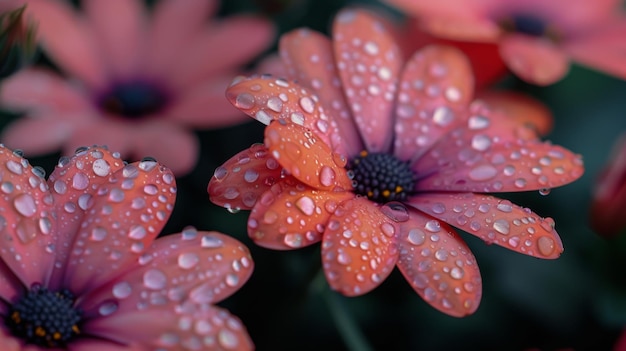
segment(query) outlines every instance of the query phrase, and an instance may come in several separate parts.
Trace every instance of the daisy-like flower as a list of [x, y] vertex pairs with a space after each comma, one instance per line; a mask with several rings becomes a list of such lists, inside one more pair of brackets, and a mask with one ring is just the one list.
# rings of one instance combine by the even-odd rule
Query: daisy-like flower
[[172, 172], [150, 158], [128, 164], [121, 160], [119, 154], [100, 147], [81, 148], [71, 157], [62, 157], [46, 182], [41, 168], [32, 166], [21, 155], [1, 146], [0, 151], [0, 241], [0, 347], [3, 351], [72, 350], [187, 350], [252, 349], [252, 344], [242, 323], [227, 311], [213, 305], [238, 290], [251, 274], [253, 263], [247, 248], [234, 239], [220, 233], [198, 231], [190, 227], [177, 234], [155, 239], [167, 221], [174, 205], [176, 190], [175, 180]]
[[615, 143], [605, 167], [599, 174], [592, 192], [591, 215], [591, 226], [598, 234], [609, 237], [614, 236], [626, 229], [626, 133], [623, 133]]
[[396, 265], [416, 292], [435, 308], [454, 316], [463, 316], [476, 311], [481, 295], [481, 277], [474, 257], [466, 244], [451, 226], [464, 230], [484, 240], [524, 254], [542, 258], [557, 258], [563, 249], [554, 227], [554, 221], [486, 193], [547, 189], [573, 181], [583, 173], [581, 159], [564, 148], [539, 141], [535, 132], [490, 110], [479, 102], [471, 103], [473, 82], [469, 62], [457, 49], [446, 47], [428, 47], [418, 52], [405, 63], [386, 27], [367, 11], [345, 10], [334, 21], [332, 41], [320, 34], [307, 29], [295, 30], [280, 39], [280, 53], [290, 72], [290, 80], [267, 77], [237, 78], [227, 91], [227, 97], [238, 108], [266, 124], [264, 144], [257, 144], [233, 157], [217, 169], [208, 186], [212, 202], [233, 209], [252, 209], [247, 225], [250, 237], [261, 246], [281, 250], [294, 249], [322, 241], [323, 270], [331, 287], [348, 296], [361, 295], [378, 286]]
[[533, 0], [479, 0], [473, 1], [451, 0], [438, 1], [418, 0], [386, 0], [391, 4], [418, 18], [423, 29], [436, 36], [456, 40], [471, 41], [497, 44], [502, 58], [509, 69], [522, 79], [534, 84], [545, 85], [551, 84], [562, 78], [568, 71], [570, 59], [607, 73], [626, 79], [626, 66], [623, 62], [626, 58], [626, 43], [623, 39], [626, 34], [626, 17], [621, 9], [621, 0], [555, 0], [551, 1]]
[[6, 108], [27, 112], [27, 118], [19, 119], [4, 131], [1, 138], [6, 145], [23, 150], [29, 154], [42, 154], [62, 148], [68, 153], [80, 145], [105, 144], [128, 158], [150, 154], [166, 164], [177, 174], [184, 174], [194, 167], [198, 154], [198, 141], [190, 128], [214, 128], [241, 122], [246, 117], [223, 99], [223, 92], [239, 67], [264, 50], [273, 40], [273, 27], [268, 21], [250, 16], [243, 16], [207, 21], [217, 10], [217, 0], [159, 0], [150, 15], [141, 0], [83, 1], [81, 11], [74, 9], [68, 0], [27, 0], [27, 17], [38, 23], [39, 38], [46, 54], [67, 74], [67, 79], [47, 69], [33, 69], [22, 72], [4, 83], [0, 95], [0, 104]]

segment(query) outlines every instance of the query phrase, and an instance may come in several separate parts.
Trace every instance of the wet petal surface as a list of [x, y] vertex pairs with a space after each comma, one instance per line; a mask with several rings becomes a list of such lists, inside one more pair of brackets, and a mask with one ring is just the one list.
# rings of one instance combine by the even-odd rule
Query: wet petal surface
[[399, 257], [397, 266], [415, 291], [431, 306], [444, 313], [457, 317], [461, 317], [471, 314], [478, 308], [482, 294], [482, 283], [479, 269], [475, 259], [469, 248], [459, 235], [448, 225], [413, 209], [409, 209], [410, 219], [400, 224], [400, 233], [397, 238]]
[[500, 199], [487, 195], [468, 193], [453, 194], [439, 193], [427, 193], [414, 197], [408, 202], [413, 206], [426, 213], [480, 238], [487, 243], [493, 243], [526, 255], [547, 259], [553, 259], [559, 257], [563, 249], [561, 240], [554, 228], [555, 224], [551, 218], [542, 218], [530, 210], [513, 204], [507, 200]]
[[355, 196], [349, 192], [334, 192], [314, 190], [293, 179], [283, 181], [273, 186], [265, 193], [261, 197], [252, 211], [248, 221], [248, 232], [250, 236], [258, 245], [268, 248], [280, 250], [288, 250], [295, 249], [310, 245], [320, 241], [325, 230], [329, 218], [340, 204]]
[[322, 246], [322, 261], [325, 274], [328, 282], [332, 288], [347, 296], [357, 296], [367, 293], [382, 283], [392, 271], [398, 258], [398, 252], [396, 245], [397, 228], [394, 222], [382, 213], [376, 204], [364, 198], [355, 198], [340, 205], [331, 217], [324, 232]]
[[265, 128], [265, 144], [274, 159], [292, 175], [299, 180], [312, 187], [318, 189], [339, 191], [350, 190], [352, 186], [352, 182], [348, 177], [344, 167], [347, 162], [346, 157], [332, 152], [329, 146], [322, 141], [309, 129], [281, 118]]
[[256, 203], [258, 198], [280, 179], [284, 168], [272, 157], [266, 147], [261, 144], [255, 144], [248, 149], [241, 152], [234, 156], [215, 170], [214, 174], [209, 183], [207, 190], [213, 203], [231, 210], [249, 210], [253, 208]]
[[393, 101], [396, 93], [399, 75], [403, 63], [402, 54], [384, 23], [372, 14], [365, 11], [345, 10], [338, 14], [333, 24], [333, 40], [335, 59], [345, 95], [355, 123], [358, 127], [364, 140], [367, 150], [371, 152], [383, 152], [388, 151], [392, 143], [393, 115]]

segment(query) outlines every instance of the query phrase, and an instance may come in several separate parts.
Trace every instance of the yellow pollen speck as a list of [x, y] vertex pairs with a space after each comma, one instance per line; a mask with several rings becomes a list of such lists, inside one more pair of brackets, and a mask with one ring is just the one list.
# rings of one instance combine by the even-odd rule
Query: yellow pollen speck
[[373, 197], [373, 192], [371, 191], [370, 190], [367, 194], [368, 197]]
[[404, 189], [400, 186], [396, 186], [395, 191], [397, 193], [401, 193], [403, 190]]
[[76, 334], [80, 334], [80, 330], [77, 325], [73, 325], [72, 328], [72, 332], [73, 330]]
[[391, 193], [389, 190], [384, 190], [382, 193], [383, 196], [385, 197], [389, 197]]
[[20, 315], [18, 311], [14, 311], [11, 315], [11, 319], [16, 323], [19, 324], [21, 321]]
[[53, 339], [56, 340], [62, 339], [61, 338], [61, 334], [59, 332], [55, 332], [53, 335]]
[[42, 337], [46, 335], [46, 330], [41, 327], [37, 327], [35, 330], [35, 334], [40, 337]]
[[369, 153], [365, 150], [362, 151], [358, 154], [362, 157], [366, 157], [368, 154]]

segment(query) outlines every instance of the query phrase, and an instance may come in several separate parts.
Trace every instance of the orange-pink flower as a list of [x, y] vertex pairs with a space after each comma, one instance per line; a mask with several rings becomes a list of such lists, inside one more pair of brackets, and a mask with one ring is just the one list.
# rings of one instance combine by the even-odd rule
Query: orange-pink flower
[[464, 316], [475, 311], [480, 301], [482, 288], [480, 273], [473, 255], [452, 225], [484, 240], [524, 254], [541, 258], [557, 258], [563, 249], [551, 218], [542, 218], [530, 210], [485, 193], [547, 189], [571, 182], [584, 173], [580, 157], [561, 147], [540, 141], [534, 131], [476, 101], [472, 103], [473, 81], [469, 62], [458, 50], [448, 47], [428, 47], [418, 52], [405, 62], [395, 41], [377, 17], [365, 11], [345, 10], [334, 21], [332, 41], [317, 32], [303, 29], [286, 34], [280, 40], [280, 54], [289, 71], [288, 80], [265, 76], [236, 79], [226, 93], [233, 105], [265, 124], [265, 144], [256, 144], [238, 154], [217, 169], [207, 188], [212, 201], [226, 208], [252, 210], [248, 222], [248, 234], [260, 246], [287, 251], [322, 241], [322, 260], [326, 277], [332, 288], [348, 296], [361, 295], [377, 287], [396, 265], [416, 292], [435, 308], [454, 316]]
[[0, 95], [0, 103], [6, 108], [27, 112], [27, 118], [18, 119], [3, 132], [1, 139], [6, 144], [32, 154], [52, 152], [60, 148], [70, 152], [80, 145], [105, 144], [128, 157], [151, 154], [166, 164], [177, 174], [184, 174], [194, 167], [198, 154], [198, 142], [190, 128], [214, 128], [241, 122], [245, 116], [231, 106], [223, 97], [223, 92], [238, 69], [267, 47], [273, 39], [273, 29], [269, 21], [249, 16], [242, 16], [206, 21], [217, 11], [218, 1], [194, 0], [185, 1], [169, 0], [158, 1], [151, 14], [140, 0], [82, 1], [82, 11], [75, 10], [67, 0], [27, 0], [27, 16], [37, 22], [39, 38], [46, 54], [66, 73], [67, 79], [44, 68], [27, 70], [4, 82]]
[[626, 35], [626, 17], [621, 9], [621, 1], [617, 0], [478, 0], [474, 1], [452, 0], [435, 1], [423, 0], [386, 0], [391, 4], [418, 18], [423, 29], [437, 36], [450, 39], [498, 44], [500, 54], [510, 70], [523, 79], [534, 84], [545, 85], [555, 83], [567, 73], [570, 59], [607, 73], [626, 79], [626, 43], [623, 39]]
[[223, 309], [212, 305], [238, 290], [250, 276], [254, 265], [247, 248], [234, 239], [220, 233], [199, 231], [190, 227], [177, 234], [156, 239], [173, 209], [176, 193], [175, 179], [171, 171], [150, 158], [128, 164], [120, 159], [120, 155], [102, 147], [80, 148], [72, 157], [62, 157], [46, 182], [41, 168], [32, 166], [21, 155], [0, 146], [0, 209], [0, 230], [2, 243], [0, 253], [0, 347], [3, 351], [72, 350], [131, 350], [252, 349], [252, 344], [240, 320]]
[[597, 233], [608, 237], [616, 235], [626, 229], [626, 134], [624, 132], [616, 142], [605, 166], [598, 175], [592, 194], [591, 211], [591, 226]]

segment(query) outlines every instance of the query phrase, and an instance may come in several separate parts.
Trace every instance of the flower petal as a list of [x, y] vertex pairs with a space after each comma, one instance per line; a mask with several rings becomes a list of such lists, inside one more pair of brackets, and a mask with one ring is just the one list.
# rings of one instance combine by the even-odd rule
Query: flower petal
[[[68, 261], [64, 285], [79, 295], [91, 289], [96, 288], [129, 268], [152, 242], [164, 226], [173, 208], [176, 190], [174, 177], [170, 170], [149, 159], [129, 164], [107, 177], [107, 182], [91, 193], [92, 197], [85, 201], [85, 214], [75, 240]], [[87, 242], [89, 246], [83, 247]]]
[[529, 37], [530, 36], [512, 34], [504, 37], [500, 43], [500, 52], [503, 59], [509, 68], [518, 76], [522, 79], [530, 83], [540, 85], [547, 85], [555, 83], [566, 75], [569, 69], [569, 62], [567, 57], [560, 47], [545, 39]]
[[[23, 293], [24, 287], [14, 274], [10, 268], [0, 259], [0, 301], [5, 302], [9, 302], [13, 301], [19, 295]], [[7, 314], [8, 307], [6, 303], [0, 303], [0, 315], [6, 316]], [[1, 341], [0, 345], [2, 345]]]
[[[55, 267], [64, 268], [73, 242], [78, 231], [86, 210], [91, 203], [94, 189], [106, 183], [110, 175], [124, 167], [124, 163], [120, 158], [118, 153], [114, 153], [103, 147], [94, 146], [89, 148], [84, 147], [77, 150], [71, 157], [65, 156], [60, 159], [48, 180], [48, 185], [58, 209], [56, 213], [58, 222], [63, 224], [63, 229], [57, 234], [55, 249], [56, 262]], [[58, 289], [61, 282], [60, 276], [65, 272], [61, 269], [55, 269], [48, 285], [49, 289]]]
[[181, 48], [185, 55], [179, 56], [179, 60], [168, 74], [169, 81], [179, 87], [188, 87], [200, 83], [225, 70], [236, 68], [251, 61], [271, 44], [274, 38], [274, 29], [271, 22], [260, 17], [244, 16], [233, 16], [221, 21], [216, 21], [210, 26], [193, 36], [187, 47]]
[[397, 117], [395, 124], [395, 136], [394, 153], [399, 159], [404, 160], [418, 157], [428, 149], [445, 134], [465, 121], [467, 117], [465, 111], [473, 96], [473, 78], [471, 66], [463, 53], [455, 48], [443, 46], [429, 46], [415, 53], [407, 63], [402, 73], [395, 113]]
[[216, 169], [211, 179], [207, 188], [211, 201], [220, 206], [230, 209], [238, 209], [249, 210], [253, 208], [257, 202], [257, 199], [281, 178], [282, 168], [278, 162], [272, 158], [266, 147], [262, 144], [254, 144], [250, 148], [243, 151], [234, 156]]
[[408, 221], [400, 223], [400, 234], [397, 238], [399, 253], [398, 268], [416, 292], [431, 306], [442, 312], [455, 317], [463, 317], [473, 313], [478, 308], [482, 294], [482, 283], [479, 269], [474, 256], [467, 245], [457, 233], [449, 226], [419, 212], [414, 209], [409, 209], [410, 215]]
[[[126, 314], [135, 312], [140, 305], [146, 311], [166, 304], [173, 309], [178, 305], [186, 301], [196, 304], [218, 303], [240, 289], [252, 274], [254, 265], [248, 249], [241, 243], [232, 237], [217, 232], [199, 231], [192, 227], [186, 227], [182, 233], [160, 237], [138, 259], [139, 264], [131, 267], [116, 278], [84, 297], [79, 306], [88, 315], [100, 316], [106, 318], [122, 318]], [[110, 306], [108, 311], [101, 306]]]
[[322, 261], [325, 274], [328, 282], [332, 288], [347, 296], [357, 296], [367, 293], [382, 283], [391, 272], [398, 259], [398, 251], [396, 245], [396, 236], [399, 230], [393, 221], [382, 213], [376, 204], [364, 198], [356, 198], [341, 203], [333, 214], [327, 224], [322, 241]]
[[298, 29], [281, 36], [279, 47], [281, 57], [290, 78], [315, 92], [328, 113], [334, 116], [341, 135], [341, 140], [331, 140], [333, 148], [336, 152], [348, 155], [354, 155], [364, 149], [358, 131], [344, 97], [343, 92], [337, 81], [338, 74], [336, 68], [330, 39], [320, 33], [306, 29]]
[[265, 144], [274, 159], [292, 175], [299, 180], [315, 189], [332, 190], [352, 190], [352, 183], [344, 167], [348, 161], [344, 156], [331, 152], [330, 147], [314, 135], [311, 130], [294, 123], [282, 119], [271, 123], [265, 130]]
[[249, 278], [253, 269], [253, 261], [247, 248], [234, 238], [217, 232], [198, 231], [190, 227], [179, 234], [159, 238], [139, 259], [139, 264], [88, 296], [80, 305], [87, 315], [98, 316], [89, 320], [83, 329], [88, 333], [123, 343], [135, 343], [172, 350], [179, 350], [181, 345], [193, 349], [192, 344], [198, 343], [202, 349], [224, 348], [241, 349], [250, 348], [250, 341], [241, 322], [226, 311], [209, 305], [218, 302], [236, 292]]
[[262, 195], [249, 216], [248, 225], [249, 236], [260, 246], [277, 250], [290, 250], [310, 245], [320, 241], [327, 222], [331, 215], [340, 203], [355, 196], [349, 192], [338, 192], [320, 191], [309, 188], [292, 179], [286, 179], [274, 185]]
[[[84, 328], [91, 330], [96, 330], [98, 335], [107, 339], [118, 340], [122, 343], [129, 341], [136, 345], [134, 350], [159, 350], [168, 351], [195, 350], [218, 351], [222, 350], [245, 351], [252, 351], [254, 346], [242, 322], [226, 310], [221, 308], [209, 305], [200, 305], [187, 304], [174, 310], [170, 305], [154, 306], [145, 311], [137, 309], [128, 313], [114, 315], [110, 318], [99, 318], [92, 321]], [[107, 351], [117, 351], [115, 348]]]
[[145, 40], [147, 26], [145, 9], [142, 0], [109, 0], [107, 1], [86, 1], [82, 3], [88, 20], [92, 24], [98, 47], [114, 77], [122, 79], [134, 74], [138, 69], [142, 58], [139, 53], [145, 52]]
[[39, 168], [33, 168], [28, 161], [0, 144], [0, 175], [2, 195], [0, 199], [0, 230], [2, 242], [0, 252], [0, 257], [8, 267], [25, 286], [29, 287], [34, 283], [44, 283], [48, 277], [54, 262], [54, 241], [59, 230], [58, 223], [55, 213], [53, 200], [43, 176], [44, 171]]
[[500, 199], [487, 195], [468, 193], [424, 193], [409, 200], [409, 204], [426, 213], [478, 237], [488, 243], [493, 243], [526, 255], [547, 259], [557, 258], [563, 250], [562, 242], [554, 228], [554, 221], [550, 218], [544, 218], [540, 217], [527, 208], [523, 208], [513, 204], [509, 201]]
[[59, 114], [58, 112], [42, 112], [32, 114], [26, 117], [17, 119], [5, 127], [0, 135], [0, 139], [4, 144], [13, 148], [23, 150], [26, 154], [33, 155], [40, 155], [50, 153], [60, 149], [72, 133], [73, 125], [68, 121], [63, 121], [56, 118]]
[[[564, 148], [535, 140], [537, 134], [513, 120], [479, 107], [482, 112], [469, 117], [468, 125], [451, 132], [436, 144], [411, 167], [416, 173], [423, 176], [416, 185], [417, 190], [434, 190], [480, 192], [500, 192], [548, 189], [569, 183], [580, 177], [584, 172], [581, 157]], [[517, 136], [520, 129], [524, 131]]]
[[485, 102], [489, 107], [495, 111], [499, 111], [505, 116], [513, 119], [519, 123], [526, 125], [537, 132], [538, 136], [545, 136], [551, 131], [553, 124], [553, 119], [551, 111], [541, 102], [527, 95], [512, 91], [482, 91], [477, 98]]
[[4, 108], [9, 108], [19, 111], [24, 110], [28, 111], [41, 109], [42, 110], [58, 109], [61, 110], [68, 109], [75, 110], [86, 109], [90, 107], [90, 103], [82, 91], [71, 85], [65, 79], [49, 70], [32, 68], [20, 71], [3, 81], [2, 88], [0, 91], [0, 101]]
[[92, 31], [83, 18], [78, 16], [69, 3], [62, 1], [38, 0], [28, 0], [27, 14], [37, 23], [37, 33], [46, 51], [63, 70], [77, 77], [94, 88], [102, 88], [107, 79], [103, 63], [96, 49]]
[[266, 125], [276, 119], [288, 119], [295, 123], [302, 125], [310, 129], [327, 145], [333, 145], [333, 140], [338, 137], [337, 126], [332, 117], [328, 116], [315, 95], [296, 83], [266, 76], [254, 76], [249, 78], [237, 77], [226, 91], [226, 96], [231, 103], [245, 113]]
[[387, 29], [381, 19], [366, 11], [344, 10], [338, 14], [333, 24], [333, 44], [337, 67], [344, 91], [356, 125], [358, 126], [368, 151], [373, 152], [385, 152], [390, 149], [392, 141], [393, 111], [393, 98], [396, 91], [399, 77], [403, 62], [403, 56], [392, 35]]

